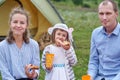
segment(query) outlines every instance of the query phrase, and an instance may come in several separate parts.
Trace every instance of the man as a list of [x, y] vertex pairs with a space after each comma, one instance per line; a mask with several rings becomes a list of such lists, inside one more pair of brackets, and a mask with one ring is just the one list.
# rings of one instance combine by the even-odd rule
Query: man
[[112, 0], [105, 0], [101, 2], [98, 7], [98, 12], [99, 18], [101, 22], [102, 26], [101, 26], [97, 28], [92, 32], [91, 41], [90, 58], [88, 66], [88, 73], [91, 77], [91, 80], [120, 80], [120, 45], [119, 47], [120, 41], [120, 25], [117, 20], [118, 15], [118, 11], [117, 4]]

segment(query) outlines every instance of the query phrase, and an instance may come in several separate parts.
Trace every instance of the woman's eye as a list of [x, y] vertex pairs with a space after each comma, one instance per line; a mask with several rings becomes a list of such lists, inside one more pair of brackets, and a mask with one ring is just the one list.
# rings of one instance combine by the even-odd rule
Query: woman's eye
[[24, 22], [20, 22], [20, 24], [24, 24]]
[[18, 21], [13, 21], [13, 23], [18, 23]]

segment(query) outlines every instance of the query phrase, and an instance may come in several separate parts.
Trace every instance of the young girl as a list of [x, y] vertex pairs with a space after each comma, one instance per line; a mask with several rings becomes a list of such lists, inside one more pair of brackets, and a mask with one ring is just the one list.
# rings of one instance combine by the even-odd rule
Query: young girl
[[[48, 33], [51, 35], [53, 44], [51, 44], [45, 47], [44, 52], [43, 50], [42, 61], [42, 66], [43, 68], [46, 72], [45, 80], [75, 80], [75, 79], [72, 67], [73, 66], [77, 63], [77, 58], [74, 50], [71, 44], [70, 43], [69, 37], [69, 33], [68, 29], [69, 30], [66, 24], [59, 23], [55, 25], [55, 26], [48, 29]], [[53, 63], [51, 67], [47, 67], [46, 64], [46, 53], [52, 54], [50, 53], [54, 54]]]

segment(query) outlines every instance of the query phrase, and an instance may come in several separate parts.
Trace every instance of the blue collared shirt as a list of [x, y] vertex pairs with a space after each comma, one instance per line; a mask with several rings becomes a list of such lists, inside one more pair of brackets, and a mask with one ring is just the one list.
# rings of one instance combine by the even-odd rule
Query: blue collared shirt
[[118, 23], [116, 27], [112, 33], [111, 34], [107, 34], [105, 31], [104, 27], [102, 26], [98, 28], [95, 29], [92, 33], [91, 41], [90, 58], [88, 68], [88, 74], [91, 75], [94, 80], [99, 80], [95, 78], [99, 77], [103, 78], [101, 77], [107, 78], [104, 80], [120, 80], [120, 24]]
[[[0, 69], [2, 77], [2, 80], [13, 80], [21, 78], [27, 78], [26, 74], [25, 73], [25, 66], [29, 64], [31, 64], [35, 65], [40, 66], [40, 55], [39, 57], [40, 52], [38, 44], [35, 40], [31, 39], [30, 38], [30, 42], [28, 44], [24, 43], [23, 44], [21, 48], [18, 48], [15, 43], [11, 44], [10, 44], [5, 40], [4, 39], [1, 43], [0, 41]], [[36, 70], [37, 73], [39, 73], [39, 70]]]

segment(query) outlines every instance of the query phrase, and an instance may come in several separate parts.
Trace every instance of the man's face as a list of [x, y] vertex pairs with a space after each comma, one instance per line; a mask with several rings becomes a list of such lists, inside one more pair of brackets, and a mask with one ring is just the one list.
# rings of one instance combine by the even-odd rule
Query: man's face
[[109, 1], [108, 4], [105, 5], [101, 4], [99, 5], [98, 12], [99, 18], [103, 26], [106, 28], [114, 27], [115, 24], [116, 26], [116, 21], [118, 14], [118, 12], [116, 12], [113, 10], [113, 6]]

